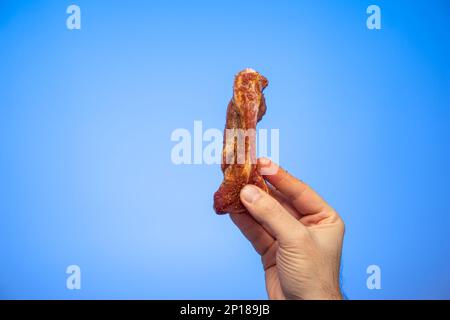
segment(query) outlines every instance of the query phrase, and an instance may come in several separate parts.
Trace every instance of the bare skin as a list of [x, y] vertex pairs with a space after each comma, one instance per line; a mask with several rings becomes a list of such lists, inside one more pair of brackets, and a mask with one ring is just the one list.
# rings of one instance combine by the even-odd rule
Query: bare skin
[[[248, 185], [243, 188], [240, 194], [241, 201], [247, 209], [250, 214], [230, 214], [231, 218], [261, 256], [262, 262], [265, 272], [266, 290], [270, 299], [342, 299], [339, 284], [340, 262], [344, 232], [344, 224], [337, 212], [320, 197], [316, 192], [303, 182], [297, 179], [268, 159], [262, 158], [258, 160], [258, 168], [266, 181], [271, 184], [270, 195], [253, 185]], [[264, 176], [264, 168], [275, 174]]]

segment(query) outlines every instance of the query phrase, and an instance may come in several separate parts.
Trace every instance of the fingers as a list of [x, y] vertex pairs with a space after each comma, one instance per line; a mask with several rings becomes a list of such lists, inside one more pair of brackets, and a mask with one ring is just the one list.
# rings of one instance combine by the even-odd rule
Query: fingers
[[277, 243], [273, 237], [258, 223], [254, 219], [250, 214], [229, 214], [232, 220], [250, 242], [261, 257], [264, 268], [266, 270], [276, 264], [276, 251], [278, 247]]
[[[263, 177], [290, 200], [292, 204], [301, 214], [306, 215], [318, 213], [329, 207], [328, 204], [311, 188], [308, 185], [294, 177], [269, 159], [265, 158], [260, 158], [258, 161], [258, 166], [260, 173], [265, 176]], [[270, 172], [274, 174], [264, 175], [264, 172]]]
[[295, 208], [294, 208], [289, 199], [274, 187], [272, 185], [268, 185], [269, 189], [269, 194], [279, 202], [285, 210], [289, 212], [292, 216], [298, 220], [304, 216]]
[[254, 185], [247, 185], [242, 190], [240, 194], [241, 200], [249, 212], [257, 222], [258, 222], [276, 239], [281, 243], [290, 241], [296, 238], [301, 234], [307, 233], [307, 229], [290, 214], [271, 196]]
[[247, 214], [229, 214], [232, 220], [250, 242], [258, 253], [258, 254], [263, 255], [268, 251], [275, 241], [273, 237], [258, 223], [254, 219], [251, 215]]

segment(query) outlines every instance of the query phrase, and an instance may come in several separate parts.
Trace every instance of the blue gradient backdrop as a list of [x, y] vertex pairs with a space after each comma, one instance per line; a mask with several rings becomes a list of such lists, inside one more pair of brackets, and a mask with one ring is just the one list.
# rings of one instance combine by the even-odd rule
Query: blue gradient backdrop
[[[170, 157], [172, 131], [177, 128], [193, 129], [193, 120], [202, 120], [204, 128], [222, 128], [234, 73], [246, 67], [254, 67], [271, 81], [266, 91], [268, 110], [260, 128], [280, 128], [280, 164], [315, 187], [343, 216], [347, 228], [343, 258], [343, 289], [348, 298], [450, 298], [450, 141], [450, 7], [447, 1], [194, 1], [74, 1], [82, 10], [82, 30], [69, 31], [65, 26], [69, 1], [0, 1], [0, 298], [266, 298], [259, 258], [227, 216], [216, 216], [212, 209], [212, 195], [222, 179], [218, 165], [174, 166]], [[66, 266], [77, 263], [82, 268], [82, 290], [66, 290]], [[366, 29], [366, 7], [372, 3], [382, 7], [382, 31]], [[382, 268], [382, 290], [366, 289], [366, 268], [373, 263]]]

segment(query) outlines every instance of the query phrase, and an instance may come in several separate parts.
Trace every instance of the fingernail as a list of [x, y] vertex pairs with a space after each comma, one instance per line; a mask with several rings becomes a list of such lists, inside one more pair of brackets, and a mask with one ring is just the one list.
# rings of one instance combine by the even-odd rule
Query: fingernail
[[251, 185], [247, 185], [242, 189], [241, 194], [241, 195], [244, 201], [248, 203], [252, 203], [260, 197], [260, 193], [258, 189], [255, 187]]
[[271, 161], [270, 159], [266, 158], [260, 158], [259, 161], [260, 165], [266, 166], [270, 165]]

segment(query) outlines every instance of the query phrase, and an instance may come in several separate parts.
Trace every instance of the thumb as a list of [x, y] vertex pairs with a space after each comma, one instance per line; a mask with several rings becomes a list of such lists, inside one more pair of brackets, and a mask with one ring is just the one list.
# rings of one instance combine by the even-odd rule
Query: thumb
[[247, 185], [241, 190], [240, 197], [242, 202], [252, 216], [257, 221], [275, 238], [281, 243], [284, 242], [300, 238], [298, 237], [307, 233], [306, 228], [282, 207], [279, 202], [267, 193], [253, 185]]

